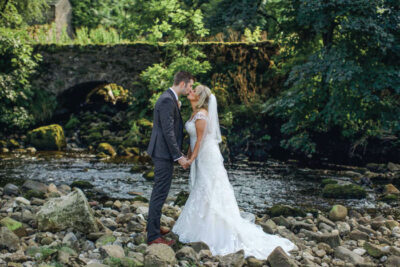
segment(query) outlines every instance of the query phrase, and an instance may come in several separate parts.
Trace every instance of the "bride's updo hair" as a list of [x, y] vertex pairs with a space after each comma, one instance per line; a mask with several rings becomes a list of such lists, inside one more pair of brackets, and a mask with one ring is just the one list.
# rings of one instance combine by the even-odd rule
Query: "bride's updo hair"
[[203, 85], [199, 85], [195, 87], [195, 94], [199, 96], [199, 99], [197, 104], [196, 107], [198, 109], [204, 108], [204, 109], [208, 110], [209, 96], [210, 98], [211, 92], [211, 91], [207, 86]]

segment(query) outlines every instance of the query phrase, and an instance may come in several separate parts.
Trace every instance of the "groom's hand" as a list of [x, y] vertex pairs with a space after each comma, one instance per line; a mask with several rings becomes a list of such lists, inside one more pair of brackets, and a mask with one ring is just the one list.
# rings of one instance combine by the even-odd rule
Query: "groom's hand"
[[188, 161], [186, 157], [183, 157], [179, 159], [178, 162], [184, 169], [187, 169], [188, 165], [188, 163], [187, 165]]

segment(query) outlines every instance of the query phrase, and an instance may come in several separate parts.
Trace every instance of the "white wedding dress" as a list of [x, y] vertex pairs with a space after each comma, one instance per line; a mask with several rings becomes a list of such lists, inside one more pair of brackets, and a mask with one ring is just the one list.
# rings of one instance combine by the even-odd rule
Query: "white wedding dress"
[[213, 255], [224, 255], [244, 249], [245, 257], [253, 256], [259, 259], [267, 259], [268, 255], [279, 245], [286, 253], [296, 247], [290, 240], [278, 236], [265, 233], [261, 227], [241, 217], [233, 189], [229, 181], [228, 176], [223, 164], [223, 158], [219, 149], [220, 135], [215, 96], [211, 95], [214, 102], [214, 111], [210, 110], [213, 106], [209, 105], [209, 117], [199, 112], [190, 120], [186, 122], [185, 127], [190, 136], [190, 143], [192, 152], [196, 142], [196, 133], [195, 120], [202, 119], [207, 121], [207, 126], [197, 157], [190, 167], [189, 186], [190, 194], [182, 211], [172, 230], [179, 238], [180, 242], [186, 243], [202, 241], [208, 245]]

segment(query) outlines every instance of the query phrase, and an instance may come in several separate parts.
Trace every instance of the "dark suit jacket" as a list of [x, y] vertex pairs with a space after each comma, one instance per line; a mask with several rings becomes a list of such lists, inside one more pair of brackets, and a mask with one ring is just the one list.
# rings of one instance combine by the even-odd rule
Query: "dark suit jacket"
[[153, 127], [151, 136], [147, 151], [151, 157], [160, 158], [170, 160], [176, 160], [182, 156], [181, 152], [183, 139], [183, 123], [177, 101], [173, 92], [169, 88], [158, 99], [155, 106], [153, 116]]

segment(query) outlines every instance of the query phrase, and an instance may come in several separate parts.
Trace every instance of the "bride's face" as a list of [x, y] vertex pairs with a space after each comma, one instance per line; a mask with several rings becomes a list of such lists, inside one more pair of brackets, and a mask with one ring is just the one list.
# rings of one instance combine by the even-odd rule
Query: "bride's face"
[[192, 102], [194, 101], [198, 101], [199, 100], [199, 96], [195, 93], [197, 92], [195, 92], [196, 88], [194, 90], [190, 90], [187, 96], [187, 99]]

